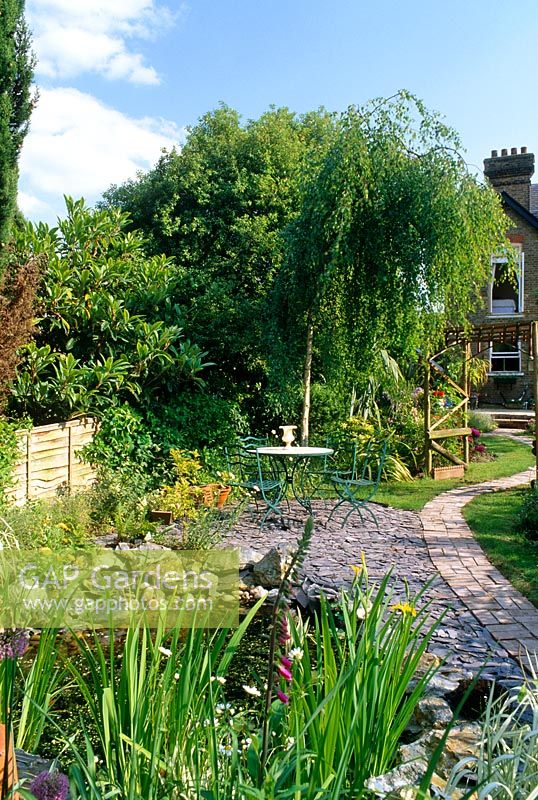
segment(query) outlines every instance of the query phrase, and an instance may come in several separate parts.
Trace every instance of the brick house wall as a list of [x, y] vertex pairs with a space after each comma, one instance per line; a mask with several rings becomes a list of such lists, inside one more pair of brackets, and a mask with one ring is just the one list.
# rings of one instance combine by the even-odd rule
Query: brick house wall
[[[494, 189], [501, 194], [504, 209], [511, 222], [508, 232], [508, 237], [517, 250], [523, 254], [523, 310], [510, 311], [507, 307], [512, 301], [496, 300], [490, 308], [492, 292], [497, 298], [505, 292], [510, 294], [510, 290], [497, 282], [493, 291], [491, 286], [485, 287], [482, 294], [485, 306], [470, 318], [474, 324], [529, 322], [538, 319], [538, 186], [531, 183], [536, 158], [523, 147], [519, 152], [513, 147], [510, 152], [502, 149], [500, 157], [497, 151], [492, 151], [491, 157], [484, 160], [484, 174]], [[490, 363], [490, 380], [480, 391], [481, 404], [502, 404], [507, 401], [518, 399], [525, 392], [526, 399], [532, 396], [532, 383], [533, 363], [528, 354], [528, 345], [523, 344], [521, 348], [520, 369], [513, 369], [513, 361], [508, 362], [509, 369], [504, 369], [506, 362], [499, 356]], [[481, 356], [490, 358], [490, 353], [482, 351]], [[482, 349], [488, 344], [482, 343]]]

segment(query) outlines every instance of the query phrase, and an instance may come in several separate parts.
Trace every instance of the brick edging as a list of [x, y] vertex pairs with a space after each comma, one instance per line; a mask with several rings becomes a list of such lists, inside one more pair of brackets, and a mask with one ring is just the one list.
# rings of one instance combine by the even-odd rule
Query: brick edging
[[489, 492], [515, 488], [529, 482], [535, 475], [534, 468], [512, 476], [474, 485], [462, 487], [442, 493], [426, 504], [420, 513], [425, 539], [433, 564], [457, 596], [462, 600], [477, 619], [511, 656], [521, 661], [525, 667], [526, 651], [538, 658], [538, 610], [491, 564], [462, 515], [461, 508], [477, 496]]

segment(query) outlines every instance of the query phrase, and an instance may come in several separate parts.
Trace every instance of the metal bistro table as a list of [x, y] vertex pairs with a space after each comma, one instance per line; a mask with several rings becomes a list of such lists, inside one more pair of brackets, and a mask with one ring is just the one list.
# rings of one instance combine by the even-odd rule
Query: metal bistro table
[[263, 446], [255, 449], [258, 456], [278, 459], [279, 466], [283, 471], [285, 484], [290, 487], [293, 495], [297, 501], [308, 513], [312, 515], [312, 498], [309, 493], [308, 479], [309, 473], [309, 463], [311, 459], [326, 458], [334, 453], [334, 449], [323, 447], [294, 446], [284, 447]]

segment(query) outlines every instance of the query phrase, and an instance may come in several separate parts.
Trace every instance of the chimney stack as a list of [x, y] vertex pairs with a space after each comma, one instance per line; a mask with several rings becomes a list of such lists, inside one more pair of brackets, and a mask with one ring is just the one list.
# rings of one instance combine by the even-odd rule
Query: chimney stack
[[528, 210], [530, 206], [530, 194], [531, 178], [534, 172], [535, 159], [533, 154], [527, 152], [527, 147], [521, 147], [520, 152], [515, 148], [511, 148], [509, 156], [507, 148], [502, 148], [500, 158], [497, 150], [491, 150], [491, 158], [484, 159], [484, 173], [493, 187], [499, 192], [504, 191]]

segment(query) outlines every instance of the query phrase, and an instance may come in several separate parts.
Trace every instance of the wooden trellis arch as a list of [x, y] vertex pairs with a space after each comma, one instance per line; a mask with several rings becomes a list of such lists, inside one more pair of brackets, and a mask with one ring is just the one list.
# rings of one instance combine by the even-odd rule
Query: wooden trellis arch
[[[453, 464], [467, 466], [469, 462], [469, 445], [468, 438], [471, 431], [467, 424], [470, 397], [468, 373], [468, 364], [472, 354], [472, 343], [476, 344], [479, 353], [489, 348], [492, 343], [525, 344], [529, 347], [534, 366], [533, 381], [535, 403], [538, 398], [538, 359], [533, 357], [538, 351], [538, 323], [534, 321], [509, 324], [491, 324], [476, 326], [469, 330], [459, 329], [448, 329], [445, 338], [445, 348], [436, 354], [424, 356], [424, 426], [425, 442], [424, 449], [425, 471], [427, 475], [433, 475], [433, 454], [437, 453]], [[451, 386], [461, 399], [437, 420], [432, 420], [432, 376], [442, 374], [443, 380]], [[436, 361], [446, 351], [457, 345], [464, 347], [464, 358], [461, 385], [451, 379]], [[443, 439], [463, 437], [463, 459], [450, 452], [440, 443]], [[463, 414], [463, 427], [449, 427], [449, 420], [461, 410]], [[535, 421], [535, 437], [538, 431]], [[538, 475], [538, 454], [537, 456], [537, 477]]]

